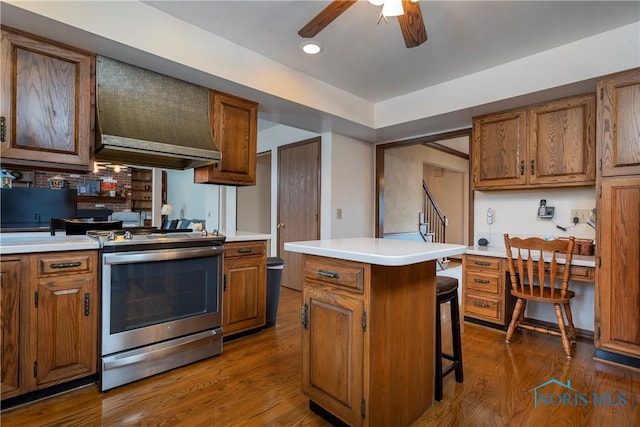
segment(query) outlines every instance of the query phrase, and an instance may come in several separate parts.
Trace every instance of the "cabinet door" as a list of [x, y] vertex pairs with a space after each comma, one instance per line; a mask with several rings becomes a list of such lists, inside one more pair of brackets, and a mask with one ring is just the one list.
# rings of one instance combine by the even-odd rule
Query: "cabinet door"
[[2, 165], [27, 165], [41, 167], [54, 167], [64, 170], [91, 171], [90, 158], [93, 143], [93, 120], [95, 108], [92, 97], [95, 73], [94, 59], [92, 55], [18, 32], [3, 28], [1, 44], [2, 74], [0, 92], [0, 112], [6, 126], [1, 143]]
[[602, 195], [598, 211], [598, 228], [599, 232], [597, 248], [600, 261], [597, 271], [596, 302], [596, 346], [601, 348], [634, 356], [640, 357], [640, 182], [640, 176], [602, 179]]
[[1, 385], [0, 394], [3, 399], [17, 395], [21, 391], [20, 376], [20, 320], [20, 290], [21, 262], [17, 260], [2, 260], [0, 264], [0, 322], [1, 360]]
[[363, 324], [364, 304], [363, 300], [332, 293], [309, 286], [304, 286], [303, 318], [306, 316], [306, 326], [303, 325], [303, 391], [315, 402], [350, 425], [355, 426], [362, 425], [363, 375], [364, 364], [363, 353], [364, 337]]
[[530, 158], [526, 173], [529, 174], [528, 184], [563, 185], [584, 185], [595, 184], [595, 96], [591, 95], [564, 99], [533, 107], [530, 111], [529, 126]]
[[223, 298], [223, 331], [226, 336], [242, 331], [258, 328], [265, 325], [266, 319], [266, 257], [246, 256], [237, 258], [225, 259], [225, 278]]
[[214, 140], [221, 153], [221, 160], [216, 164], [195, 169], [194, 176], [195, 182], [240, 185], [255, 185], [256, 175], [257, 133], [257, 103], [218, 92], [212, 91], [211, 97], [212, 113], [212, 124]]
[[64, 275], [39, 279], [37, 286], [37, 370], [37, 383], [39, 387], [47, 386], [88, 375], [97, 372], [97, 327], [98, 309], [96, 275], [94, 274]]
[[480, 189], [495, 187], [516, 186], [524, 185], [526, 181], [525, 168], [527, 160], [527, 116], [525, 110], [516, 110], [503, 113], [474, 119], [473, 135], [472, 163], [474, 184], [475, 188]]
[[635, 175], [640, 175], [640, 111], [640, 67], [630, 71], [614, 75], [599, 81], [598, 86], [598, 121], [599, 125], [598, 134], [599, 166], [602, 176]]

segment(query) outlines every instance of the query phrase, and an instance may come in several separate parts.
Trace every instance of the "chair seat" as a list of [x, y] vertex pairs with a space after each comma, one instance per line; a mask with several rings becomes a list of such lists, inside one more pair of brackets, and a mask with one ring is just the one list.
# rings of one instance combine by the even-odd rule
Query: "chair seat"
[[439, 296], [451, 293], [455, 291], [457, 292], [458, 283], [458, 279], [452, 277], [440, 276], [436, 276], [436, 295]]
[[562, 304], [569, 303], [570, 299], [575, 296], [575, 292], [568, 290], [563, 291], [559, 289], [555, 289], [553, 297], [551, 295], [551, 288], [547, 287], [543, 288], [542, 296], [540, 297], [539, 288], [534, 289], [533, 295], [528, 292], [522, 292], [511, 289], [511, 295], [518, 298], [524, 298], [528, 300], [535, 301], [539, 301], [549, 303], [557, 303]]

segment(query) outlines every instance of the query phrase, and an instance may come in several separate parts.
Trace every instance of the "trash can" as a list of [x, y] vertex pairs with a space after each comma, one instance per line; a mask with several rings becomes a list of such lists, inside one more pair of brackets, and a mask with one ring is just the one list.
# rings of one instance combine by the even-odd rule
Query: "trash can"
[[266, 323], [265, 327], [270, 327], [275, 326], [277, 319], [277, 313], [279, 300], [281, 279], [282, 279], [282, 271], [284, 267], [284, 259], [277, 257], [267, 257], [267, 296], [266, 319]]

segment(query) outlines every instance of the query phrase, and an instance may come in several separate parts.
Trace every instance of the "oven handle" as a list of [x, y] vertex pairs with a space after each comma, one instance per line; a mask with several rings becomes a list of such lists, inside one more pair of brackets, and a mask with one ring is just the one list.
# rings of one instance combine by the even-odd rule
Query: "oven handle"
[[160, 261], [180, 259], [199, 258], [220, 255], [224, 253], [224, 247], [207, 247], [203, 248], [188, 248], [172, 249], [149, 251], [140, 251], [113, 253], [103, 254], [103, 258], [104, 264], [127, 264]]

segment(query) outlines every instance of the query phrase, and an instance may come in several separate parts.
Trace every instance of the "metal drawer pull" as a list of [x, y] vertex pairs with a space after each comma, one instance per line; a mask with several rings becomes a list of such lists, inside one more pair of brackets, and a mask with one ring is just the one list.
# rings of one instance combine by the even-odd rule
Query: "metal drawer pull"
[[490, 282], [490, 280], [484, 279], [476, 278], [475, 277], [474, 282], [485, 284], [491, 283]]
[[318, 275], [325, 277], [336, 279], [338, 279], [340, 278], [340, 274], [337, 272], [326, 270], [321, 269], [319, 270], [318, 271]]
[[490, 262], [484, 261], [474, 261], [475, 266], [476, 265], [485, 266], [490, 266], [491, 264]]
[[242, 253], [244, 254], [248, 253], [252, 253], [253, 251], [254, 250], [249, 248], [246, 248], [242, 249], [238, 249], [238, 253]]
[[489, 308], [490, 306], [490, 304], [488, 303], [486, 303], [475, 301], [472, 303], [476, 306], [485, 308]]
[[78, 261], [79, 262], [69, 262], [55, 263], [51, 263], [49, 267], [53, 269], [69, 268], [78, 267], [82, 265], [82, 262]]

